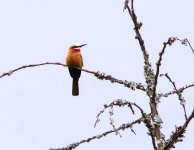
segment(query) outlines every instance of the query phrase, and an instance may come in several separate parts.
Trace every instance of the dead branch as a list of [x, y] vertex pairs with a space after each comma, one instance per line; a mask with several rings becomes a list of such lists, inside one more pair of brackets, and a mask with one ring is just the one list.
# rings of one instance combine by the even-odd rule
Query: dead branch
[[[171, 95], [176, 94], [176, 90], [173, 90], [174, 91], [172, 91], [165, 93], [161, 93], [157, 95], [161, 98], [162, 97], [167, 97]], [[182, 92], [187, 89], [194, 86], [194, 83], [191, 84], [187, 85], [186, 85], [178, 89], [177, 90], [178, 92]]]
[[[138, 83], [130, 81], [125, 80], [125, 81], [120, 80], [115, 78], [110, 75], [106, 75], [105, 73], [101, 73], [98, 71], [96, 72], [80, 68], [76, 68], [79, 69], [85, 72], [92, 74], [98, 78], [99, 79], [103, 80], [103, 79], [111, 81], [112, 83], [116, 83], [123, 84], [124, 86], [129, 88], [133, 90], [138, 89], [144, 91], [146, 91], [145, 87], [140, 83]], [[39, 66], [48, 65], [57, 65], [65, 67], [69, 67], [67, 65], [57, 62], [48, 62], [44, 63], [36, 64], [25, 65], [18, 68], [14, 69], [2, 74], [1, 76], [0, 74], [0, 78], [7, 76], [9, 76], [13, 74], [14, 72], [27, 68], [35, 67]]]
[[95, 139], [99, 139], [106, 136], [107, 135], [111, 133], [115, 133], [114, 132], [122, 130], [122, 131], [132, 127], [133, 125], [138, 123], [139, 125], [142, 121], [143, 119], [142, 117], [130, 123], [123, 124], [119, 127], [114, 130], [110, 130], [99, 135], [94, 136], [84, 140], [82, 140], [79, 142], [74, 143], [67, 146], [68, 147], [60, 148], [50, 148], [50, 150], [71, 150], [75, 148], [81, 144], [88, 142], [89, 142]]
[[144, 112], [142, 108], [136, 104], [134, 103], [132, 103], [126, 100], [118, 99], [114, 101], [108, 105], [106, 104], [104, 104], [104, 109], [99, 112], [96, 117], [97, 119], [94, 126], [95, 128], [97, 124], [100, 120], [99, 118], [102, 113], [104, 113], [104, 111], [108, 108], [112, 108], [113, 106], [117, 106], [121, 107], [128, 106], [131, 110], [133, 115], [134, 113], [135, 115], [135, 112], [132, 106], [134, 106], [140, 110], [142, 114]]
[[193, 111], [189, 117], [182, 126], [178, 127], [176, 127], [175, 132], [174, 131], [168, 140], [166, 140], [164, 148], [164, 150], [170, 150], [170, 149], [175, 147], [174, 145], [175, 143], [183, 141], [182, 139], [184, 136], [185, 131], [186, 133], [186, 129], [191, 120], [194, 118], [194, 109]]
[[180, 101], [180, 104], [183, 106], [185, 118], [187, 121], [187, 115], [185, 105], [185, 101], [184, 97], [183, 97], [181, 92], [177, 90], [177, 88], [175, 84], [175, 82], [173, 82], [169, 75], [167, 73], [165, 74], [161, 74], [162, 77], [164, 75], [172, 84], [176, 92], [176, 94], [177, 94]]

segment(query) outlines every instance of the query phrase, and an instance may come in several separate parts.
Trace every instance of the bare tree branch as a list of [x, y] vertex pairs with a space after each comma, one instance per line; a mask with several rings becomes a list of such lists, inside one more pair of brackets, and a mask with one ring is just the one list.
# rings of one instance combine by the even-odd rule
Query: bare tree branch
[[[158, 114], [156, 101], [155, 103], [155, 96], [153, 96], [155, 93], [153, 91], [155, 83], [155, 75], [151, 66], [151, 64], [149, 61], [149, 56], [146, 49], [143, 38], [142, 37], [139, 31], [142, 25], [142, 23], [137, 21], [137, 17], [134, 10], [134, 1], [132, 0], [131, 3], [131, 10], [128, 4], [128, 0], [125, 1], [125, 7], [123, 8], [127, 9], [135, 27], [134, 26], [134, 30], [136, 34], [135, 39], [138, 39], [139, 43], [140, 46], [143, 54], [144, 60], [144, 74], [147, 85], [147, 95], [149, 96], [150, 100], [150, 105], [152, 117], [152, 121], [154, 121], [154, 116], [157, 116]], [[161, 137], [160, 136], [160, 128], [157, 126], [154, 128], [155, 132], [152, 131], [151, 134], [153, 146], [154, 149], [157, 150], [156, 144], [155, 141], [155, 135], [158, 141]]]
[[172, 134], [168, 140], [166, 140], [164, 148], [164, 150], [170, 150], [170, 149], [175, 147], [174, 144], [178, 142], [181, 142], [183, 137], [184, 137], [184, 133], [186, 132], [186, 129], [191, 120], [194, 118], [194, 109], [189, 117], [182, 126], [178, 127], [176, 127], [176, 131], [173, 133]]
[[163, 43], [163, 47], [161, 52], [159, 54], [159, 59], [157, 63], [156, 64], [156, 71], [155, 80], [155, 84], [153, 92], [153, 97], [155, 98], [156, 89], [158, 80], [159, 73], [162, 59], [162, 57], [165, 51], [166, 47], [169, 43], [171, 38], [169, 38], [168, 41]]
[[129, 107], [130, 107], [131, 110], [134, 115], [135, 113], [135, 112], [132, 106], [132, 105], [138, 108], [141, 112], [142, 114], [144, 112], [142, 108], [136, 104], [134, 103], [132, 103], [126, 100], [125, 100], [120, 99], [116, 100], [109, 104], [110, 105], [104, 104], [104, 109], [99, 112], [96, 117], [97, 119], [94, 126], [95, 128], [97, 124], [100, 120], [99, 118], [102, 113], [104, 113], [104, 111], [108, 108], [115, 106], [117, 106], [121, 107], [122, 106], [123, 107], [127, 105]]
[[[94, 127], [96, 127], [97, 123], [101, 121], [100, 120], [99, 118], [102, 113], [108, 108], [111, 108], [109, 112], [110, 116], [113, 116], [113, 107], [116, 106], [123, 107], [127, 105], [131, 110], [134, 115], [135, 113], [135, 112], [132, 106], [134, 106], [138, 108], [141, 112], [142, 113], [144, 113], [143, 109], [141, 107], [134, 103], [132, 103], [126, 100], [119, 99], [114, 101], [108, 105], [106, 104], [104, 104], [104, 109], [99, 112], [96, 117], [97, 119], [95, 123]], [[115, 131], [115, 133], [120, 135], [120, 137], [122, 137], [121, 135], [116, 129], [114, 125], [114, 119], [112, 118], [110, 118], [110, 123]], [[132, 128], [131, 126], [131, 131], [136, 135], [135, 131], [132, 129]]]
[[188, 39], [186, 39], [188, 44], [189, 44], [190, 47], [193, 53], [194, 53], [194, 50], [191, 45]]
[[155, 80], [155, 84], [153, 92], [153, 98], [155, 98], [156, 94], [156, 89], [159, 75], [161, 63], [162, 61], [162, 56], [164, 55], [166, 47], [167, 47], [167, 45], [171, 46], [176, 40], [181, 42], [182, 44], [187, 45], [188, 42], [190, 46], [192, 50], [193, 50], [188, 40], [186, 39], [180, 39], [177, 37], [170, 37], [167, 42], [165, 42], [164, 41], [162, 50], [159, 54], [159, 59], [156, 64], [156, 71]]
[[75, 148], [81, 144], [88, 142], [90, 142], [90, 141], [95, 139], [99, 139], [106, 136], [107, 135], [111, 133], [115, 133], [113, 132], [118, 131], [122, 130], [122, 131], [132, 127], [133, 125], [138, 123], [139, 125], [142, 121], [143, 119], [142, 117], [130, 123], [123, 124], [119, 127], [114, 130], [110, 130], [99, 135], [93, 136], [87, 139], [83, 140], [82, 141], [71, 144], [69, 146], [62, 148], [50, 148], [50, 150], [71, 150]]
[[194, 53], [194, 50], [191, 45], [188, 39], [187, 38], [183, 39], [178, 39], [180, 38], [176, 37], [176, 40], [180, 41], [181, 43], [187, 46], [188, 43], [190, 47], [193, 53]]
[[[125, 81], [120, 80], [115, 78], [110, 75], [106, 75], [105, 73], [100, 73], [99, 71], [97, 72], [92, 71], [80, 68], [76, 68], [81, 70], [83, 71], [94, 75], [99, 79], [103, 80], [103, 79], [111, 81], [112, 83], [116, 83], [123, 84], [124, 86], [129, 88], [133, 90], [138, 89], [144, 91], [146, 91], [145, 87], [140, 83], [138, 83], [130, 81], [125, 80]], [[25, 65], [18, 68], [14, 69], [2, 74], [1, 76], [0, 74], [0, 78], [7, 76], [9, 76], [13, 74], [14, 72], [27, 68], [40, 66], [47, 65], [57, 65], [65, 67], [69, 67], [67, 65], [57, 62], [47, 62], [45, 63], [35, 64]]]
[[135, 38], [138, 39], [139, 43], [140, 46], [143, 53], [144, 59], [144, 61], [145, 65], [150, 66], [151, 66], [150, 62], [149, 61], [149, 56], [147, 52], [145, 47], [144, 40], [143, 40], [139, 30], [141, 28], [142, 24], [141, 22], [137, 22], [137, 17], [134, 11], [134, 1], [132, 0], [131, 3], [132, 11], [130, 8], [128, 4], [129, 2], [129, 0], [125, 0], [124, 10], [125, 9], [127, 9], [129, 13], [129, 15], [130, 15], [134, 25], [134, 29], [136, 34]]
[[[168, 92], [164, 94], [162, 93], [161, 93], [157, 95], [161, 98], [162, 97], [167, 97], [171, 95], [176, 94], [176, 89], [175, 91], [174, 89], [173, 91]], [[191, 84], [187, 85], [186, 85], [178, 89], [177, 90], [178, 92], [182, 92], [187, 89], [194, 86], [194, 83]]]
[[[104, 109], [99, 112], [96, 117], [97, 119], [94, 126], [95, 127], [100, 120], [99, 118], [102, 113], [104, 113], [104, 111], [108, 108], [113, 108], [113, 106], [117, 106], [121, 107], [122, 106], [126, 106], [130, 107], [131, 110], [134, 115], [135, 113], [135, 112], [132, 106], [134, 106], [139, 109], [141, 113], [143, 118], [143, 122], [144, 122], [149, 131], [149, 135], [151, 136], [152, 142], [154, 148], [157, 149], [155, 139], [155, 133], [154, 128], [152, 124], [150, 114], [147, 115], [140, 106], [135, 103], [132, 103], [126, 100], [125, 100], [120, 99], [116, 100], [109, 104], [110, 105], [104, 104]], [[110, 124], [113, 126], [113, 130], [114, 129], [116, 134], [119, 134], [117, 129], [115, 129], [114, 123], [113, 125], [114, 120], [111, 120]], [[132, 125], [131, 127], [131, 131], [135, 134], [136, 134], [134, 130], [132, 129]], [[109, 112], [111, 114], [109, 115], [113, 115], [113, 111]]]
[[[105, 73], [95, 72], [94, 76], [95, 75], [98, 79], [104, 80], [102, 79], [109, 80], [113, 83], [117, 83], [122, 84], [127, 87], [133, 90], [138, 89], [144, 91], [146, 91], [145, 86], [140, 83], [133, 82], [125, 80], [125, 81], [120, 80], [115, 78], [110, 75], [106, 75]], [[81, 70], [85, 71], [82, 69], [81, 69]]]
[[184, 110], [185, 118], [187, 121], [187, 115], [185, 105], [185, 101], [184, 97], [183, 97], [181, 92], [177, 90], [177, 88], [175, 84], [176, 83], [172, 81], [172, 80], [167, 73], [165, 74], [161, 74], [162, 77], [162, 75], [166, 76], [166, 77], [172, 84], [176, 92], [176, 94], [177, 94], [181, 104], [182, 105]]

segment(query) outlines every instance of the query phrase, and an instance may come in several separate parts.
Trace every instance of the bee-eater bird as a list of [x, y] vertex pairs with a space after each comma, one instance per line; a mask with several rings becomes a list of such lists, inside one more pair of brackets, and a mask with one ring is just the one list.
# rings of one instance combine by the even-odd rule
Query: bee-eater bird
[[[72, 90], [72, 95], [74, 96], [78, 96], [79, 94], [79, 87], [78, 82], [81, 75], [81, 70], [77, 69], [78, 68], [82, 68], [83, 66], [83, 61], [81, 53], [81, 47], [85, 46], [86, 45], [88, 44], [77, 45], [73, 44], [75, 45], [71, 45], [69, 48], [68, 54], [66, 58], [66, 63], [68, 67], [70, 75], [73, 79]], [[75, 67], [77, 68], [74, 68]]]

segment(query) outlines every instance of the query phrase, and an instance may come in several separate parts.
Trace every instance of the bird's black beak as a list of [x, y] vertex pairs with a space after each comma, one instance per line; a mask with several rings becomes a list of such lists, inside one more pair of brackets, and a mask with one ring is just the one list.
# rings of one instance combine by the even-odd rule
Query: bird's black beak
[[78, 47], [81, 47], [86, 46], [88, 44], [83, 44]]
[[74, 46], [71, 48], [78, 48], [88, 45], [86, 44], [81, 44], [83, 45]]

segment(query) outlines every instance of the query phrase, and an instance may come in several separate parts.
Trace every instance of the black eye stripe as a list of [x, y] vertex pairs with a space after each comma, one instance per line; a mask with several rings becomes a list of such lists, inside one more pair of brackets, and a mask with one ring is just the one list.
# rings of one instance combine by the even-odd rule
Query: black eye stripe
[[80, 46], [72, 46], [71, 48], [73, 49], [74, 48], [78, 48]]

